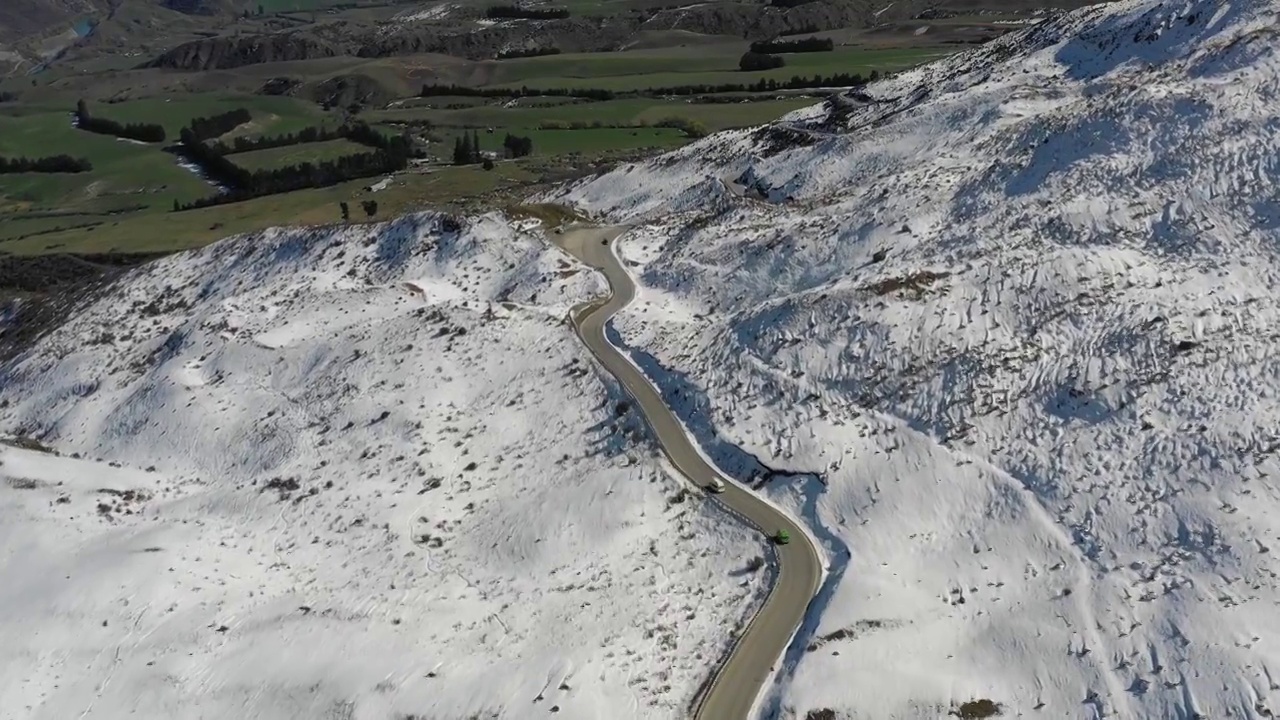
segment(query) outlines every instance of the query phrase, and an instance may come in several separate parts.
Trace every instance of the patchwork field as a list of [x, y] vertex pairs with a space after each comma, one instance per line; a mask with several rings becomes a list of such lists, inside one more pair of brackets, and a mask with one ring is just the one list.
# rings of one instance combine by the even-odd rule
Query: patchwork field
[[[70, 112], [33, 114], [18, 117], [0, 116], [0, 156], [15, 157], [62, 153], [87, 159], [94, 165], [91, 172], [72, 174], [27, 173], [0, 175], [0, 207], [11, 213], [15, 211], [38, 211], [66, 213], [105, 213], [170, 205], [174, 199], [189, 200], [210, 193], [210, 186], [192, 173], [178, 166], [174, 157], [160, 148], [81, 131], [72, 127]], [[0, 223], [4, 234], [8, 234], [15, 217], [5, 217]]]
[[[888, 73], [935, 59], [956, 49], [930, 25], [930, 35], [889, 28], [875, 33], [853, 28], [819, 33], [837, 43], [831, 52], [784, 54], [785, 67], [757, 73], [738, 70], [739, 59], [751, 44], [742, 37], [669, 29], [641, 30], [625, 50], [486, 60], [437, 54], [365, 57], [357, 54], [282, 60], [203, 72], [148, 69], [129, 51], [74, 54], [31, 80], [0, 79], [0, 89], [18, 98], [0, 104], [0, 157], [67, 155], [91, 161], [90, 172], [0, 174], [0, 253], [163, 251], [197, 246], [234, 233], [279, 224], [314, 224], [340, 221], [339, 203], [348, 202], [354, 220], [366, 219], [360, 205], [379, 176], [184, 213], [172, 210], [219, 191], [169, 150], [191, 120], [245, 107], [253, 118], [220, 138], [273, 136], [360, 120], [390, 135], [409, 135], [417, 159], [378, 194], [378, 216], [463, 203], [509, 188], [503, 203], [541, 183], [594, 170], [622, 158], [632, 159], [675, 148], [713, 131], [759, 125], [820, 101], [822, 91], [728, 92], [699, 97], [647, 93], [647, 89], [697, 85], [749, 85], [762, 79]], [[355, 2], [334, 0], [265, 0], [231, 3], [235, 15], [218, 21], [227, 36], [326, 27], [329, 34], [344, 23], [428, 28], [455, 15], [474, 18], [475, 10], [436, 3]], [[345, 139], [232, 154], [235, 164], [252, 172], [330, 160], [369, 150]], [[95, 116], [125, 124], [154, 122], [166, 128], [165, 143], [142, 144], [73, 129], [70, 112], [83, 97]], [[173, 35], [148, 39], [160, 48], [199, 35], [200, 19], [184, 14], [178, 23], [130, 10], [120, 17], [145, 25], [165, 22]], [[573, 2], [566, 5], [574, 17], [616, 14], [663, 4], [639, 0]], [[498, 162], [495, 170], [453, 166], [455, 144], [462, 137], [478, 137], [481, 151]], [[450, 84], [501, 92], [501, 97], [417, 97], [424, 84]], [[552, 95], [521, 97], [525, 90], [600, 89], [618, 94], [611, 100], [589, 100]], [[531, 140], [532, 153], [512, 160], [502, 145], [508, 134]], [[95, 32], [106, 38], [124, 37], [107, 21]], [[278, 80], [285, 95], [265, 94], [264, 86]], [[529, 37], [522, 47], [539, 47], [538, 37]], [[334, 97], [329, 110], [313, 100]], [[521, 20], [503, 26], [521, 29]]]

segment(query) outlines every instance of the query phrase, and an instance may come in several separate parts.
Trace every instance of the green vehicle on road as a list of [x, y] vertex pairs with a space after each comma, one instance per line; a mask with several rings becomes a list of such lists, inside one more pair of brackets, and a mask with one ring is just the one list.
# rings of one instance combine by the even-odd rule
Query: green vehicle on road
[[779, 545], [785, 545], [789, 543], [791, 539], [787, 530], [779, 529], [772, 538], [774, 542]]

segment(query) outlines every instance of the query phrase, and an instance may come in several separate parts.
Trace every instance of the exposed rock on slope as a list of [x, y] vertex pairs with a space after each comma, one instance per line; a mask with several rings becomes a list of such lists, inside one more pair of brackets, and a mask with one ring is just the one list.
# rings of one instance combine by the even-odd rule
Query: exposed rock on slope
[[774, 488], [825, 533], [836, 558], [846, 545], [852, 554], [819, 601], [820, 625], [799, 639], [772, 699], [775, 708], [882, 718], [937, 718], [972, 700], [991, 699], [1010, 716], [1038, 710], [1059, 717], [1271, 717], [1280, 707], [1273, 678], [1280, 654], [1263, 640], [1279, 632], [1280, 570], [1272, 550], [1279, 543], [1280, 405], [1280, 206], [1273, 190], [1280, 182], [1280, 62], [1276, 3], [1259, 0], [1140, 0], [1089, 8], [875, 86], [841, 104], [802, 111], [770, 128], [713, 136], [693, 147], [586, 182], [564, 196], [588, 209], [643, 223], [622, 250], [642, 267], [645, 304], [619, 321], [622, 338], [653, 373], [679, 383], [690, 423], [792, 467], [825, 471], [830, 485]]
[[354, 103], [379, 106], [389, 102], [393, 97], [392, 93], [380, 83], [367, 75], [352, 74], [332, 77], [316, 84], [310, 91], [311, 99], [321, 104], [338, 107], [344, 107]]
[[183, 44], [165, 52], [146, 64], [146, 66], [196, 71], [231, 68], [262, 63], [334, 57], [345, 53], [340, 46], [306, 32], [288, 32], [290, 33], [208, 38]]

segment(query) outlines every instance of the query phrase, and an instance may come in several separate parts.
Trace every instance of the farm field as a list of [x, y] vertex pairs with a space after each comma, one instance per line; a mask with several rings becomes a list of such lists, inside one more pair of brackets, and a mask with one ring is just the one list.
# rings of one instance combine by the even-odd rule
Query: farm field
[[176, 140], [180, 130], [194, 118], [211, 116], [231, 109], [243, 107], [252, 112], [253, 120], [248, 124], [231, 132], [228, 136], [245, 135], [274, 135], [295, 132], [310, 125], [328, 124], [332, 122], [319, 106], [296, 98], [255, 95], [230, 95], [215, 93], [203, 93], [141, 99], [109, 104], [93, 104], [90, 109], [93, 114], [123, 123], [157, 123], [164, 126], [170, 141]]
[[341, 223], [340, 202], [349, 202], [353, 221], [366, 219], [359, 206], [362, 199], [376, 200], [379, 206], [375, 220], [470, 198], [506, 187], [516, 187], [535, 178], [521, 163], [499, 163], [493, 171], [485, 171], [478, 166], [442, 167], [429, 172], [398, 174], [386, 190], [372, 194], [364, 189], [378, 179], [357, 180], [327, 188], [310, 189], [184, 212], [140, 212], [118, 217], [67, 216], [58, 218], [13, 216], [0, 223], [0, 252], [21, 255], [56, 253], [142, 253], [167, 252], [198, 247], [230, 235], [284, 225], [320, 225]]
[[[421, 107], [399, 107], [370, 113], [368, 117], [383, 122], [400, 122], [424, 120], [440, 126], [536, 129], [559, 123], [574, 123], [616, 125], [652, 124], [674, 116], [703, 123], [711, 131], [766, 123], [790, 111], [814, 104], [816, 100], [810, 97], [773, 98], [765, 100], [744, 98], [741, 102], [723, 103], [699, 103], [684, 99], [631, 98], [597, 102], [571, 101], [539, 106], [509, 106], [507, 102], [490, 100], [485, 104], [475, 104], [465, 109], [452, 109]], [[543, 101], [539, 98], [522, 100], [530, 103]]]
[[[171, 204], [173, 200], [187, 201], [210, 193], [209, 185], [192, 173], [178, 166], [173, 156], [158, 147], [81, 131], [72, 127], [70, 112], [0, 117], [0, 156], [13, 157], [63, 153], [88, 159], [93, 165], [93, 171], [82, 173], [29, 173], [0, 175], [0, 209], [95, 213], [112, 212]], [[6, 217], [0, 225], [8, 225]]]
[[[154, 251], [196, 246], [227, 235], [277, 224], [311, 224], [337, 221], [337, 203], [363, 197], [373, 178], [186, 212], [172, 213], [173, 206], [208, 197], [217, 190], [165, 148], [174, 144], [190, 120], [244, 107], [253, 117], [220, 139], [290, 134], [311, 126], [334, 127], [357, 119], [391, 135], [409, 134], [420, 160], [394, 178], [393, 186], [379, 195], [379, 215], [455, 204], [512, 183], [546, 182], [546, 167], [555, 178], [625, 157], [639, 157], [681, 146], [708, 132], [759, 125], [820, 101], [822, 92], [730, 92], [702, 98], [647, 96], [646, 89], [696, 85], [748, 85], [769, 77], [783, 82], [797, 76], [890, 72], [934, 59], [957, 49], [932, 40], [875, 39], [853, 30], [818, 33], [839, 43], [832, 52], [784, 54], [785, 67], [762, 72], [740, 72], [738, 62], [751, 43], [739, 37], [674, 30], [642, 31], [627, 50], [496, 60], [426, 54], [386, 57], [313, 57], [189, 74], [141, 68], [138, 56], [105, 54], [86, 59], [76, 68], [57, 66], [31, 90], [11, 80], [3, 88], [19, 91], [24, 100], [0, 103], [0, 157], [63, 153], [90, 160], [93, 171], [75, 174], [13, 174], [0, 177], [0, 253]], [[358, 23], [423, 12], [427, 5], [319, 0], [264, 0], [237, 4], [234, 34], [262, 27], [301, 28], [342, 18]], [[235, 164], [252, 171], [325, 161], [369, 150], [345, 139], [232, 154]], [[71, 126], [71, 111], [83, 96], [94, 115], [121, 123], [159, 123], [167, 130], [165, 143], [143, 144], [80, 131]], [[556, 96], [415, 97], [419, 88], [433, 82], [485, 89], [605, 89], [620, 96], [598, 101]], [[500, 161], [494, 171], [452, 166], [454, 143], [462, 135], [479, 136], [482, 151]], [[608, 15], [662, 4], [624, 0], [568, 4], [574, 17]], [[348, 88], [363, 88], [324, 109], [314, 98], [325, 96], [324, 82], [351, 77]], [[531, 139], [531, 156], [506, 160], [502, 139], [508, 134]], [[264, 84], [285, 79], [286, 95], [263, 94]]]
[[705, 53], [692, 53], [686, 48], [549, 56], [496, 62], [485, 85], [506, 88], [598, 88], [616, 91], [629, 91], [702, 84], [749, 84], [764, 79], [787, 80], [797, 75], [806, 76], [857, 73], [867, 77], [873, 71], [892, 72], [933, 60], [954, 52], [953, 48], [924, 47], [916, 48], [881, 48], [839, 47], [829, 52], [783, 54], [785, 67], [747, 73], [738, 69], [738, 62], [747, 45], [710, 45]]
[[346, 155], [369, 152], [370, 149], [345, 139], [310, 143], [233, 154], [230, 157], [236, 165], [250, 171], [278, 168], [305, 163], [318, 163], [329, 160], [333, 160]]

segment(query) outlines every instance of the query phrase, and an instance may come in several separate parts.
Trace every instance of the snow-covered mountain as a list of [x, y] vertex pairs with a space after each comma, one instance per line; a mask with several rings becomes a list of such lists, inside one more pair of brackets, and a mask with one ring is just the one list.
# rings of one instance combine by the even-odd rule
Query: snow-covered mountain
[[807, 516], [826, 545], [834, 570], [764, 707], [795, 718], [930, 718], [980, 715], [989, 700], [1010, 717], [1267, 718], [1280, 711], [1280, 584], [1275, 549], [1280, 546], [1280, 192], [1280, 28], [1275, 0], [1132, 0], [1082, 10], [757, 129], [721, 134], [669, 155], [586, 181], [556, 196], [598, 215], [637, 224], [621, 248], [641, 279], [640, 302], [617, 319], [620, 337], [708, 445], [739, 446], [775, 466], [821, 474], [821, 480], [774, 481], [767, 491]]
[[[731, 132], [562, 190], [556, 198], [634, 226], [620, 247], [639, 277], [638, 303], [617, 317], [617, 336], [713, 457], [734, 472], [751, 454], [781, 472], [762, 490], [807, 520], [827, 553], [828, 577], [762, 706], [763, 716], [812, 720], [1004, 716], [1086, 718], [1271, 718], [1280, 708], [1280, 586], [1273, 550], [1280, 541], [1279, 199], [1280, 28], [1275, 1], [1131, 0], [1076, 12], [754, 130]], [[375, 227], [259, 233], [136, 269], [0, 372], [0, 434], [42, 442], [60, 453], [0, 449], [0, 715], [18, 718], [115, 717], [410, 718], [683, 718], [694, 693], [761, 596], [767, 576], [746, 570], [760, 540], [682, 490], [563, 320], [568, 307], [601, 291], [604, 283], [517, 222], [422, 215]]]
[[60, 455], [0, 447], [0, 718], [241, 718], [357, 720], [560, 717], [678, 718], [764, 590], [768, 572], [746, 569], [762, 543], [699, 502], [660, 464], [638, 421], [565, 322], [569, 306], [603, 291], [603, 281], [545, 242], [540, 231], [492, 215], [464, 222], [423, 214], [383, 225], [303, 231], [269, 231], [168, 258], [135, 270], [0, 374], [0, 432], [54, 448]]

